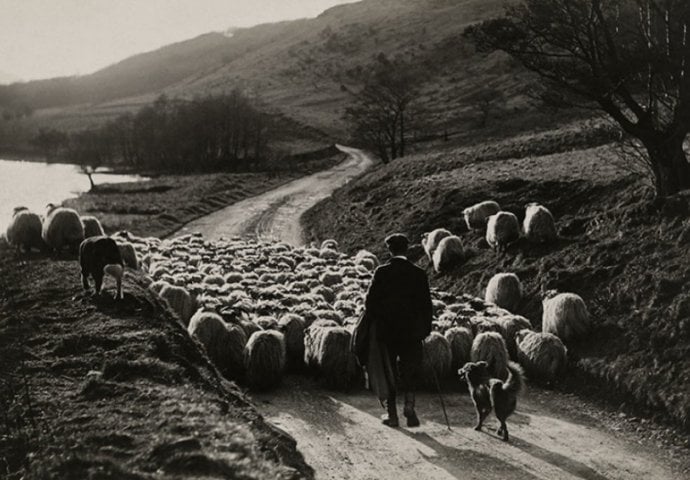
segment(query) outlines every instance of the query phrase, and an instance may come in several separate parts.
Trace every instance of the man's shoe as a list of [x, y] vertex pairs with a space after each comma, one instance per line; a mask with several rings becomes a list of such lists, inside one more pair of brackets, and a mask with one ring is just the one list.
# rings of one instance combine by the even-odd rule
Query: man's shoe
[[387, 414], [382, 417], [382, 423], [390, 427], [398, 427], [399, 423], [397, 411], [396, 398], [394, 394], [391, 394], [385, 403]]
[[405, 411], [404, 415], [405, 415], [407, 422], [407, 426], [410, 427], [416, 427], [420, 426], [420, 421], [413, 409], [411, 412]]
[[404, 408], [403, 413], [407, 420], [407, 427], [416, 427], [420, 426], [420, 422], [418, 418], [414, 409], [415, 405], [415, 394], [410, 392], [405, 394], [405, 404]]
[[382, 423], [387, 426], [392, 427], [399, 427], [399, 420], [397, 416], [393, 416], [385, 415], [382, 418]]

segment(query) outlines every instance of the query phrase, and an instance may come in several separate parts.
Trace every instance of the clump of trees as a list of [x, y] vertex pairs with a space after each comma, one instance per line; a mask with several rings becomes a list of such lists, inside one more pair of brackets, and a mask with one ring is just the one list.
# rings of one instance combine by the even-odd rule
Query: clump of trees
[[466, 33], [474, 38], [481, 48], [503, 50], [521, 62], [525, 67], [541, 76], [551, 88], [548, 92], [564, 104], [599, 108], [611, 117], [643, 155], [629, 158], [631, 162], [640, 161], [647, 168], [656, 188], [657, 195], [662, 197], [690, 188], [690, 165], [683, 148], [690, 126], [690, 3], [686, 0], [524, 0], [517, 5], [508, 8], [506, 16], [470, 27]]

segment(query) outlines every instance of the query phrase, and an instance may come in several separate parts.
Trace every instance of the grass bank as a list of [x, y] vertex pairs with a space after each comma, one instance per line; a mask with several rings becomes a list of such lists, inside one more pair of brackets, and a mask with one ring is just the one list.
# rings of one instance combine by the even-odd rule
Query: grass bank
[[[596, 397], [607, 397], [624, 411], [643, 409], [642, 414], [671, 420], [686, 431], [690, 430], [690, 302], [685, 294], [690, 288], [690, 258], [686, 252], [690, 237], [690, 196], [680, 195], [665, 202], [654, 202], [650, 192], [639, 179], [614, 166], [615, 154], [609, 146], [570, 150], [556, 131], [555, 136], [522, 137], [489, 144], [410, 157], [378, 168], [338, 190], [333, 197], [314, 207], [303, 219], [308, 239], [336, 238], [348, 253], [363, 247], [383, 255], [382, 239], [387, 232], [404, 231], [416, 245], [412, 256], [429, 270], [433, 287], [482, 296], [489, 278], [498, 272], [514, 272], [522, 279], [525, 297], [517, 312], [530, 319], [534, 327], [541, 328], [541, 288], [555, 288], [580, 294], [588, 305], [596, 326], [590, 337], [579, 343], [568, 345], [572, 367], [563, 388], [575, 390], [589, 389]], [[553, 245], [533, 246], [521, 241], [511, 246], [505, 254], [499, 255], [490, 250], [481, 234], [466, 232], [461, 212], [466, 206], [491, 198], [523, 220], [525, 203], [536, 201], [548, 206], [556, 217], [561, 239]], [[448, 274], [433, 274], [419, 246], [421, 234], [441, 226], [461, 235], [470, 256], [464, 264]]]

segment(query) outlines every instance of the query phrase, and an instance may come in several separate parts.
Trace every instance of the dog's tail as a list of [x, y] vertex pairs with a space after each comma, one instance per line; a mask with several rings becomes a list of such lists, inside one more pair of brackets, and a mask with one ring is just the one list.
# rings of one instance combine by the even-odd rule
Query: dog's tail
[[522, 367], [518, 364], [509, 360], [508, 367], [509, 375], [507, 381], [503, 385], [503, 390], [516, 395], [522, 390], [524, 382], [524, 373]]

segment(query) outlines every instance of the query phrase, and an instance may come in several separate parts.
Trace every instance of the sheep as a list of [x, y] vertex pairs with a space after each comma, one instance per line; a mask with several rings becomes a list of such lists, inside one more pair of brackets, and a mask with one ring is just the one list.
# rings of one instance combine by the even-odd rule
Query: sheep
[[28, 252], [33, 248], [42, 249], [44, 245], [42, 238], [42, 225], [41, 220], [38, 214], [31, 212], [25, 207], [16, 207], [9, 225], [6, 231], [6, 239], [11, 246], [15, 246], [18, 253], [24, 250]]
[[425, 252], [430, 262], [434, 261], [433, 260], [433, 254], [439, 244], [444, 238], [453, 235], [449, 231], [445, 229], [440, 228], [434, 230], [431, 232], [423, 234], [422, 239], [422, 245]]
[[75, 210], [56, 206], [53, 204], [48, 204], [45, 218], [42, 225], [42, 238], [46, 245], [54, 251], [59, 252], [66, 247], [73, 251], [78, 251], [78, 248], [84, 239], [84, 227], [78, 214]]
[[286, 350], [284, 337], [282, 333], [272, 330], [266, 330], [253, 333], [246, 344], [244, 352], [244, 364], [247, 382], [251, 388], [258, 391], [262, 390], [266, 390], [276, 386], [280, 383], [285, 368], [286, 358]]
[[169, 285], [167, 282], [158, 280], [160, 281], [155, 281], [150, 284], [148, 288], [157, 294], [160, 294], [161, 291], [164, 287]]
[[452, 355], [451, 371], [455, 372], [470, 360], [471, 349], [474, 337], [472, 333], [468, 328], [462, 327], [452, 327], [447, 330], [444, 335], [450, 344]]
[[453, 354], [449, 341], [441, 334], [437, 332], [432, 332], [423, 342], [422, 346], [423, 350], [423, 356], [421, 366], [421, 381], [428, 386], [435, 386], [435, 382], [440, 381], [445, 378], [451, 373], [451, 369], [453, 358]]
[[495, 319], [495, 322], [503, 328], [502, 333], [511, 359], [517, 360], [516, 334], [523, 330], [533, 330], [530, 322], [527, 318], [517, 315], [505, 315]]
[[104, 230], [100, 222], [96, 217], [92, 216], [81, 216], [80, 218], [84, 228], [84, 234], [85, 238], [95, 237], [100, 236], [104, 236], [105, 234]]
[[172, 310], [182, 322], [187, 327], [193, 312], [193, 302], [190, 294], [185, 288], [172, 285], [166, 285], [161, 290], [159, 294], [160, 297], [165, 300]]
[[284, 335], [286, 345], [287, 365], [289, 369], [298, 369], [303, 365], [304, 353], [304, 340], [306, 324], [305, 320], [301, 316], [290, 313], [282, 316], [279, 321], [279, 329]]
[[328, 271], [321, 275], [319, 280], [324, 286], [328, 287], [332, 287], [336, 285], [341, 284], [343, 280], [342, 275], [336, 272]]
[[319, 377], [324, 384], [330, 388], [341, 389], [347, 389], [356, 386], [357, 382], [361, 379], [361, 372], [355, 356], [351, 351], [350, 345], [351, 341], [351, 332], [343, 327], [332, 327], [330, 328], [325, 328], [318, 346], [317, 365]]
[[247, 340], [244, 332], [239, 326], [226, 324], [218, 314], [200, 310], [191, 317], [188, 329], [189, 335], [199, 340], [204, 347], [209, 357], [225, 377], [233, 379], [240, 379], [243, 368], [243, 360], [244, 350]]
[[459, 237], [451, 235], [442, 239], [432, 254], [432, 258], [434, 270], [438, 273], [447, 271], [460, 264], [464, 258], [464, 251], [462, 242]]
[[522, 290], [519, 278], [514, 273], [498, 273], [491, 278], [486, 288], [485, 295], [485, 302], [494, 304], [511, 312], [517, 308], [522, 298]]
[[366, 250], [360, 250], [355, 257], [355, 264], [365, 267], [369, 271], [373, 271], [379, 266], [379, 261], [377, 257], [372, 253]]
[[511, 243], [519, 239], [520, 231], [517, 217], [513, 213], [501, 211], [489, 217], [487, 225], [486, 236], [486, 241], [492, 248], [500, 250], [504, 249]]
[[254, 323], [264, 330], [278, 330], [278, 322], [275, 318], [271, 316], [265, 315], [266, 316], [261, 316], [254, 319]]
[[84, 290], [88, 291], [90, 288], [88, 280], [89, 276], [93, 277], [95, 284], [95, 291], [96, 295], [100, 294], [103, 278], [106, 273], [114, 277], [117, 285], [117, 289], [115, 299], [123, 299], [122, 291], [123, 261], [119, 250], [115, 241], [105, 236], [91, 237], [81, 242], [79, 249], [79, 261], [81, 269], [81, 277]]
[[118, 247], [121, 253], [125, 266], [126, 266], [134, 270], [139, 270], [139, 263], [137, 255], [135, 250], [132, 244], [128, 242], [118, 242]]
[[556, 240], [558, 236], [553, 216], [547, 208], [537, 203], [528, 203], [526, 207], [525, 217], [523, 223], [523, 228], [526, 238], [530, 241], [536, 243], [543, 243]]
[[559, 374], [565, 370], [567, 363], [567, 350], [565, 346], [559, 338], [553, 334], [540, 332], [535, 332], [528, 330], [521, 330], [516, 336], [518, 359], [519, 363], [524, 367], [528, 375], [533, 379], [540, 379], [550, 382], [555, 380]]
[[507, 367], [508, 363], [508, 353], [504, 338], [498, 332], [485, 332], [477, 335], [474, 340], [472, 345], [470, 358], [472, 362], [487, 361], [489, 373], [492, 378], [498, 378], [506, 381], [508, 373]]
[[336, 240], [332, 239], [327, 239], [322, 242], [321, 246], [321, 250], [327, 249], [336, 250], [337, 252], [338, 247], [338, 243]]
[[321, 342], [326, 330], [339, 326], [337, 325], [339, 324], [331, 320], [316, 320], [306, 329], [304, 339], [304, 363], [311, 368], [316, 368], [318, 365], [318, 358]]
[[499, 205], [497, 202], [489, 200], [478, 203], [470, 207], [465, 208], [463, 211], [463, 216], [468, 229], [471, 230], [478, 230], [483, 231], [487, 226], [487, 221], [489, 217], [497, 213], [501, 210]]
[[543, 300], [542, 331], [556, 335], [562, 340], [566, 342], [585, 336], [589, 331], [591, 327], [589, 314], [584, 301], [580, 296], [572, 293], [562, 293], [551, 297], [547, 293], [547, 298]]

